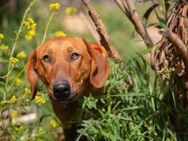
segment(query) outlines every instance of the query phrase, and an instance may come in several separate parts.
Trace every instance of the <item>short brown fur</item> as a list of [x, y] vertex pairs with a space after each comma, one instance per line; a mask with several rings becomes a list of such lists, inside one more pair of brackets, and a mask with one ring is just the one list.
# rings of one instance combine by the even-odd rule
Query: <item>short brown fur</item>
[[[37, 83], [40, 78], [44, 82], [48, 89], [48, 94], [50, 98], [55, 112], [58, 117], [63, 124], [71, 120], [75, 113], [78, 101], [81, 96], [89, 94], [88, 92], [102, 88], [108, 76], [109, 70], [108, 56], [106, 50], [102, 47], [97, 44], [91, 44], [80, 38], [74, 37], [59, 37], [61, 38], [56, 38], [48, 40], [44, 43], [36, 48], [31, 54], [28, 60], [26, 67], [26, 77], [31, 85], [32, 99], [34, 99], [37, 92]], [[53, 88], [54, 83], [62, 80], [66, 80], [70, 85], [71, 93], [69, 98], [65, 101], [60, 101], [54, 97]], [[73, 140], [74, 136], [72, 130], [65, 131], [66, 141]], [[71, 59], [71, 55], [74, 53], [76, 53], [76, 59]], [[47, 54], [48, 58], [45, 58]]]

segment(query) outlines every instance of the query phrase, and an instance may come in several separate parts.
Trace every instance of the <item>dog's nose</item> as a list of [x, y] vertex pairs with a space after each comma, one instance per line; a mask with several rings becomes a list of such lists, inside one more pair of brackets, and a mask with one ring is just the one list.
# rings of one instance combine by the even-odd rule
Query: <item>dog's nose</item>
[[59, 81], [61, 82], [56, 82], [53, 87], [53, 89], [54, 97], [58, 100], [65, 100], [69, 98], [70, 94], [70, 84], [66, 81]]

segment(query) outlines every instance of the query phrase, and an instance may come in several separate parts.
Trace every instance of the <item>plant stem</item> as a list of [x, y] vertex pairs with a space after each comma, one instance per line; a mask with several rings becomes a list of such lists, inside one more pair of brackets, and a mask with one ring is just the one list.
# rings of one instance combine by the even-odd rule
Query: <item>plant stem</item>
[[33, 0], [28, 7], [25, 12], [23, 16], [21, 24], [19, 28], [18, 33], [16, 33], [16, 37], [11, 51], [10, 57], [12, 57], [16, 47], [18, 40], [20, 36], [20, 34], [22, 30], [24, 21], [26, 18], [26, 17], [28, 14], [31, 8], [35, 3], [37, 0]]
[[[13, 56], [16, 46], [22, 30], [24, 21], [26, 18], [29, 12], [32, 7], [37, 1], [38, 0], [32, 0], [32, 1], [27, 8], [23, 16], [19, 29], [17, 33], [16, 32], [16, 37], [14, 42], [13, 45], [9, 58]], [[5, 74], [6, 78], [5, 89], [7, 87], [9, 80], [9, 76], [11, 73], [13, 69], [11, 66], [12, 65], [10, 61], [8, 67], [8, 71], [6, 75]], [[6, 96], [4, 96], [4, 99], [6, 99]]]
[[46, 25], [44, 35], [42, 40], [41, 43], [42, 44], [46, 38], [49, 27], [50, 23], [55, 15], [55, 12], [53, 12], [50, 16], [48, 21]]

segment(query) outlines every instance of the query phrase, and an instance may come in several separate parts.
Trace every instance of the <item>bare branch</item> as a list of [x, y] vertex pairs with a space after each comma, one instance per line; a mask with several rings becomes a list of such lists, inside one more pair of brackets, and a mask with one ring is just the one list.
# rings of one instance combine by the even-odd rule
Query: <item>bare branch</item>
[[127, 14], [125, 10], [125, 8], [121, 0], [114, 0], [117, 5], [122, 11], [125, 15]]
[[115, 61], [119, 62], [123, 61], [122, 60], [120, 56], [114, 47], [112, 46], [111, 41], [109, 35], [108, 35], [104, 25], [99, 15], [96, 11], [92, 6], [90, 2], [88, 1], [90, 0], [82, 0], [82, 2], [87, 9], [89, 14], [89, 15], [94, 23], [96, 27], [96, 29], [100, 37], [100, 42], [103, 47], [108, 51], [109, 55], [113, 57]]
[[125, 15], [130, 19], [131, 15], [130, 16], [129, 10], [125, 2], [121, 0], [114, 0], [115, 2]]
[[124, 0], [114, 0], [118, 6], [132, 23], [134, 26], [137, 32], [143, 39], [147, 47], [149, 48], [154, 46], [154, 44], [149, 35], [140, 18], [140, 17], [136, 11], [134, 5], [133, 0], [125, 0], [125, 3]]

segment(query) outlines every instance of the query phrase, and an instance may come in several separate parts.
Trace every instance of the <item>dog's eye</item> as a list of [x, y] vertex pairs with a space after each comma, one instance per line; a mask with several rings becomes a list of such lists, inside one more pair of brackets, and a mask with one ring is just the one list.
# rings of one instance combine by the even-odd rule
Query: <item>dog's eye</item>
[[46, 62], [49, 63], [51, 63], [51, 59], [49, 55], [44, 55], [42, 59]]
[[75, 60], [79, 58], [80, 55], [77, 53], [72, 53], [71, 56], [71, 60]]

